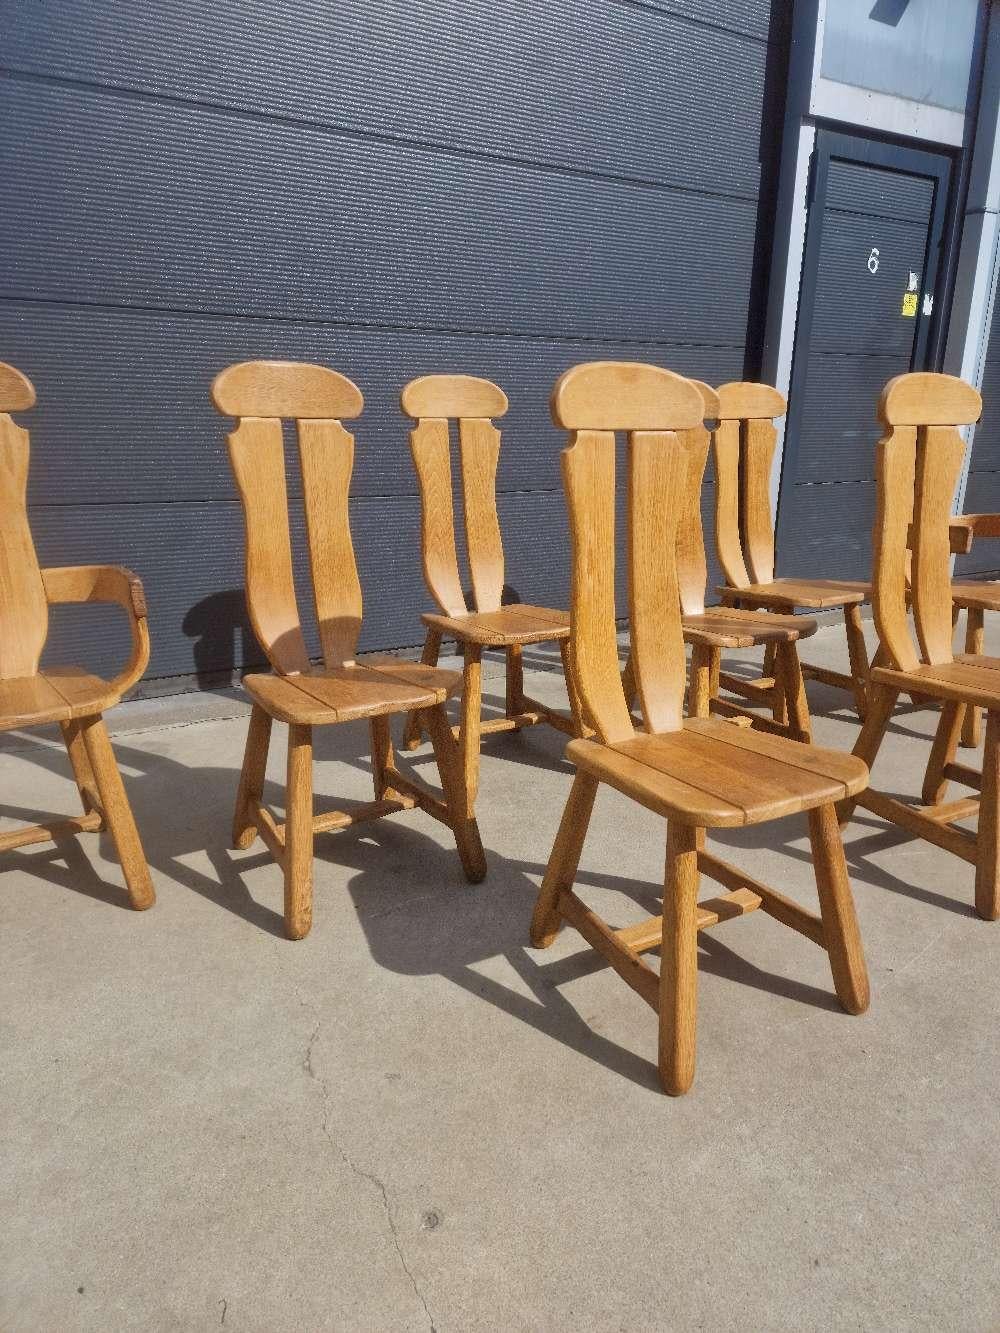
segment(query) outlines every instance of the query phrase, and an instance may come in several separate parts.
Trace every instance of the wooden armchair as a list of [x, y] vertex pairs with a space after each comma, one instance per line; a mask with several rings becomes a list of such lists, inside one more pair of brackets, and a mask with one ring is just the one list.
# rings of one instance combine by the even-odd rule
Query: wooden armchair
[[[777, 390], [768, 385], [736, 382], [719, 387], [719, 420], [713, 437], [716, 472], [716, 550], [728, 584], [718, 590], [726, 605], [770, 609], [790, 613], [799, 608], [816, 610], [843, 609], [850, 665], [849, 675], [802, 661], [802, 676], [852, 692], [859, 719], [865, 716], [868, 663], [859, 607], [871, 596], [869, 584], [840, 580], [775, 578], [775, 544], [770, 502], [770, 472], [776, 441], [774, 419], [785, 414], [786, 402]], [[764, 677], [752, 683], [724, 675], [723, 684], [733, 691], [754, 696], [773, 692], [774, 650], [766, 651]]]
[[[838, 999], [849, 1012], [861, 1013], [868, 1005], [868, 982], [833, 802], [861, 791], [868, 781], [865, 765], [850, 756], [750, 730], [716, 718], [682, 719], [685, 667], [676, 561], [672, 556], [684, 506], [686, 460], [679, 436], [702, 423], [700, 392], [690, 381], [653, 366], [599, 361], [578, 366], [559, 378], [551, 402], [556, 423], [572, 432], [571, 446], [561, 455], [572, 537], [572, 650], [574, 679], [597, 736], [570, 741], [566, 754], [578, 769], [537, 900], [530, 936], [536, 948], [551, 945], [563, 919], [573, 926], [659, 1014], [659, 1070], [664, 1089], [675, 1095], [688, 1090], [694, 1074], [698, 931], [760, 908], [828, 951]], [[616, 929], [600, 918], [572, 891], [598, 783], [604, 782], [667, 820], [667, 852], [662, 916]], [[704, 850], [706, 828], [756, 824], [807, 810], [821, 917]], [[629, 433], [629, 588], [634, 673], [644, 720], [643, 731], [634, 727], [619, 675], [614, 596], [615, 431]], [[704, 903], [696, 901], [701, 872], [728, 890]], [[659, 977], [641, 955], [656, 947], [662, 951]]]
[[[83, 806], [83, 815], [49, 822], [0, 834], [0, 851], [59, 838], [68, 833], [109, 829], [118, 852], [131, 905], [139, 911], [152, 906], [156, 898], [146, 860], [102, 716], [142, 676], [149, 659], [149, 639], [142, 586], [137, 576], [122, 568], [110, 566], [80, 566], [39, 569], [26, 511], [29, 434], [12, 421], [9, 412], [30, 409], [36, 398], [30, 381], [13, 367], [0, 363], [0, 731], [56, 722], [60, 727]], [[73, 666], [38, 668], [48, 631], [48, 607], [56, 603], [117, 602], [129, 616], [133, 651], [124, 669], [110, 681]]]
[[[441, 611], [422, 615], [428, 633], [421, 662], [432, 667], [438, 660], [443, 637], [454, 638], [462, 647], [464, 662], [461, 722], [457, 731], [470, 790], [476, 793], [481, 736], [544, 722], [570, 735], [581, 735], [582, 726], [567, 657], [570, 628], [568, 612], [524, 604], [502, 604], [504, 560], [495, 486], [501, 436], [491, 420], [506, 413], [508, 402], [502, 390], [490, 381], [462, 375], [429, 375], [411, 381], [401, 392], [402, 411], [416, 422], [409, 439], [421, 493], [423, 570], [428, 589]], [[566, 717], [523, 694], [522, 650], [525, 644], [559, 642], [572, 716]], [[458, 566], [449, 439], [449, 420], [457, 420], [466, 544], [475, 610], [469, 611]], [[506, 716], [484, 721], [481, 715], [481, 661], [483, 649], [500, 649], [506, 653]], [[419, 746], [421, 733], [418, 715], [410, 714], [403, 742], [410, 750]]]
[[[342, 828], [417, 806], [452, 828], [466, 877], [476, 883], [486, 874], [485, 859], [458, 752], [442, 705], [460, 687], [461, 675], [384, 655], [354, 661], [362, 615], [362, 597], [349, 525], [348, 498], [355, 442], [340, 422], [362, 413], [363, 396], [351, 381], [324, 366], [260, 361], [233, 365], [216, 376], [212, 386], [213, 403], [221, 413], [241, 419], [228, 438], [230, 459], [243, 505], [246, 527], [246, 591], [251, 622], [274, 673], [246, 675], [244, 685], [254, 699], [232, 833], [236, 847], [250, 847], [259, 833], [284, 872], [286, 935], [296, 940], [308, 934], [312, 919], [312, 851], [314, 833]], [[370, 723], [375, 801], [352, 810], [314, 815], [312, 792], [312, 727], [364, 719]], [[324, 665], [313, 666], [307, 653], [294, 587], [281, 418], [296, 420], [314, 600]], [[388, 717], [419, 709], [434, 745], [445, 801], [395, 766]], [[288, 724], [286, 821], [279, 825], [261, 799], [272, 718]]]
[[[704, 421], [695, 428], [677, 435], [687, 458], [687, 492], [678, 526], [677, 570], [684, 640], [692, 647], [688, 701], [688, 716], [705, 717], [713, 714], [749, 720], [755, 728], [806, 741], [810, 740], [810, 722], [796, 642], [815, 633], [817, 626], [814, 620], [728, 606], [706, 607], [707, 564], [701, 513], [701, 494], [710, 440]], [[774, 678], [771, 701], [773, 721], [719, 696], [722, 650], [764, 646], [769, 655]], [[719, 411], [718, 394], [707, 384], [691, 380], [702, 396], [705, 420], [716, 421]], [[630, 661], [624, 680], [630, 707], [635, 694]]]
[[[1000, 581], [955, 580], [952, 585], [953, 604], [956, 617], [961, 610], [966, 611], [965, 653], [982, 654], [984, 643], [984, 613], [1000, 611]], [[966, 514], [952, 519], [952, 530], [960, 529], [967, 539], [959, 545], [953, 538], [952, 547], [964, 554], [970, 551], [974, 542], [980, 540], [995, 540], [1000, 538], [1000, 514]], [[964, 746], [975, 748], [981, 743], [981, 709], [972, 705], [964, 707], [961, 728], [961, 741]]]
[[[951, 507], [964, 453], [964, 443], [957, 427], [978, 421], [982, 406], [980, 393], [958, 378], [932, 373], [910, 373], [889, 380], [880, 399], [877, 413], [885, 432], [876, 452], [877, 507], [874, 534], [873, 606], [881, 645], [870, 675], [868, 714], [853, 752], [873, 766], [900, 691], [939, 702], [943, 707], [923, 791], [937, 786], [934, 774], [956, 777], [981, 788], [981, 797], [915, 807], [872, 789], [840, 805], [841, 820], [849, 818], [855, 803], [975, 865], [975, 906], [981, 918], [998, 919], [1000, 909], [1000, 658], [953, 653], [953, 587], [950, 574], [952, 535]], [[951, 764], [965, 706], [983, 707], [987, 717], [982, 774]], [[955, 826], [978, 812], [977, 834]], [[911, 605], [917, 640], [914, 644], [907, 615]]]

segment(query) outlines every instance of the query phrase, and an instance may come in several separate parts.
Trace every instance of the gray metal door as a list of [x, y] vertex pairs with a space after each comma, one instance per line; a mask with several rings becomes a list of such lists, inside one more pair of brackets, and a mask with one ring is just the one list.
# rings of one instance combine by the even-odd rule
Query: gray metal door
[[821, 130], [815, 152], [779, 501], [777, 562], [779, 573], [807, 577], [869, 577], [874, 499], [875, 408], [882, 386], [895, 374], [927, 368], [943, 231], [949, 204], [950, 156]]

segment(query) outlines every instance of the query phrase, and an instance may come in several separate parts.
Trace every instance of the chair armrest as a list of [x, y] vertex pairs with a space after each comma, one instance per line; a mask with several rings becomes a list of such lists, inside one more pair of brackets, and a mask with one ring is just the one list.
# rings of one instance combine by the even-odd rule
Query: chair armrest
[[[969, 520], [976, 516], [960, 516], [949, 521], [949, 549], [952, 554], [968, 554], [972, 547], [973, 541], [973, 528]], [[911, 524], [907, 532], [907, 550], [912, 550], [914, 532]]]
[[958, 516], [952, 520], [952, 529], [962, 526], [968, 533], [968, 546], [961, 553], [966, 553], [972, 546], [974, 541], [980, 539], [1000, 539], [1000, 513], [988, 513], [986, 514], [967, 514]]
[[150, 648], [145, 596], [141, 580], [132, 571], [120, 566], [86, 565], [43, 569], [41, 573], [48, 604], [116, 603], [128, 613], [132, 639], [132, 653], [123, 671], [110, 682], [117, 693], [123, 694], [139, 680], [148, 665]]

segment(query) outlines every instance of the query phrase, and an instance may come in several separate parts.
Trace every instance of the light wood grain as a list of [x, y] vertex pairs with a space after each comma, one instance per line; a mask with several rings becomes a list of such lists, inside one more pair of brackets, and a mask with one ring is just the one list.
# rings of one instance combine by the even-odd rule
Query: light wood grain
[[[580, 365], [559, 378], [552, 396], [553, 419], [573, 433], [562, 460], [572, 543], [572, 676], [597, 739], [575, 739], [565, 753], [578, 770], [536, 904], [530, 937], [537, 947], [548, 946], [566, 919], [659, 1014], [659, 1073], [666, 1092], [685, 1093], [694, 1075], [698, 930], [761, 908], [829, 950], [837, 994], [851, 1012], [861, 1012], [863, 969], [835, 816], [835, 803], [860, 794], [868, 783], [867, 767], [856, 758], [741, 727], [709, 716], [718, 686], [717, 648], [708, 637], [693, 650], [690, 708], [697, 716], [684, 720], [681, 709], [685, 673], [681, 601], [698, 593], [699, 557], [694, 533], [680, 534], [696, 505], [690, 464], [704, 468], [703, 442], [697, 434], [709, 402], [693, 383], [657, 367], [605, 362]], [[575, 895], [573, 884], [595, 793], [600, 781], [667, 819], [667, 852], [662, 916], [616, 931]], [[756, 884], [703, 852], [705, 829], [756, 823], [808, 811], [821, 857], [817, 872], [824, 915], [822, 922], [767, 886]], [[628, 542], [632, 651], [624, 674], [620, 672], [615, 621], [615, 432], [628, 436]], [[792, 634], [782, 641], [774, 662], [792, 725], [806, 739], [808, 722]], [[696, 892], [702, 865], [726, 882], [729, 893], [699, 906]], [[662, 968], [658, 979], [640, 955], [659, 941]], [[644, 730], [637, 732], [629, 710], [633, 692], [639, 696]]]
[[36, 673], [48, 630], [47, 601], [27, 516], [26, 493], [29, 465], [29, 435], [6, 415], [0, 415], [0, 550], [0, 679], [31, 676]]
[[[243, 682], [254, 702], [234, 816], [235, 845], [246, 848], [259, 832], [285, 876], [285, 931], [290, 939], [302, 939], [312, 926], [313, 835], [418, 806], [452, 828], [467, 879], [478, 880], [486, 873], [470, 791], [458, 780], [454, 753], [434, 744], [445, 800], [397, 768], [387, 720], [395, 712], [427, 717], [461, 686], [459, 674], [435, 668], [441, 639], [436, 634], [430, 659], [419, 665], [384, 656], [355, 661], [363, 611], [362, 594], [350, 530], [349, 497], [355, 445], [340, 418], [355, 418], [363, 408], [362, 394], [350, 380], [326, 367], [284, 362], [251, 362], [231, 367], [217, 376], [211, 393], [218, 410], [240, 418], [229, 438], [229, 454], [245, 516], [246, 582], [249, 617], [272, 667], [272, 674], [250, 673]], [[312, 813], [312, 727], [360, 720], [369, 723], [376, 800], [362, 810]], [[313, 595], [323, 657], [322, 667], [312, 664], [306, 650], [294, 580], [282, 424], [284, 416], [296, 422]], [[289, 725], [285, 823], [280, 824], [262, 802], [262, 785], [272, 718]], [[439, 429], [429, 448], [442, 452]], [[442, 460], [448, 464], [446, 425]]]

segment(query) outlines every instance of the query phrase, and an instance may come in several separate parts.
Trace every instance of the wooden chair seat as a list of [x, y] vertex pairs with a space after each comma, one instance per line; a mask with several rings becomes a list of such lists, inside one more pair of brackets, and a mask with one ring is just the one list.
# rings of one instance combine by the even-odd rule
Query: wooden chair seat
[[108, 681], [75, 667], [52, 667], [31, 676], [0, 679], [0, 731], [55, 722], [64, 722], [101, 713], [119, 701], [119, 694]]
[[870, 599], [871, 585], [863, 582], [828, 580], [801, 580], [789, 578], [779, 578], [767, 583], [750, 584], [737, 588], [723, 586], [717, 590], [724, 599], [789, 609], [799, 606], [818, 610], [831, 609], [860, 604]]
[[988, 611], [1000, 611], [1000, 582], [953, 582], [952, 587], [953, 604], [960, 609]]
[[937, 699], [974, 705], [989, 710], [1000, 710], [1000, 658], [960, 653], [952, 661], [935, 665], [921, 664], [911, 670], [901, 671], [886, 667], [875, 667], [871, 678], [879, 683], [911, 694], [926, 695]]
[[273, 717], [282, 722], [305, 725], [319, 725], [371, 718], [435, 706], [461, 690], [461, 672], [432, 668], [386, 656], [360, 664], [329, 668], [317, 667], [307, 672], [284, 676], [269, 673], [247, 675], [243, 682], [250, 695]]
[[720, 648], [748, 648], [764, 644], [791, 643], [814, 634], [818, 627], [817, 622], [809, 618], [746, 610], [728, 607], [706, 608], [703, 613], [681, 617], [685, 641]]
[[464, 643], [472, 643], [487, 647], [502, 647], [547, 641], [568, 639], [570, 634], [570, 613], [524, 604], [510, 604], [490, 612], [472, 612], [467, 615], [449, 616], [436, 613], [425, 613], [421, 616], [425, 624]]
[[566, 755], [579, 767], [653, 811], [675, 821], [699, 827], [743, 826], [785, 816], [841, 800], [862, 790], [869, 779], [866, 765], [852, 756], [739, 727], [725, 719], [687, 719], [681, 731], [657, 734], [639, 734], [611, 745], [585, 740], [570, 741]]

